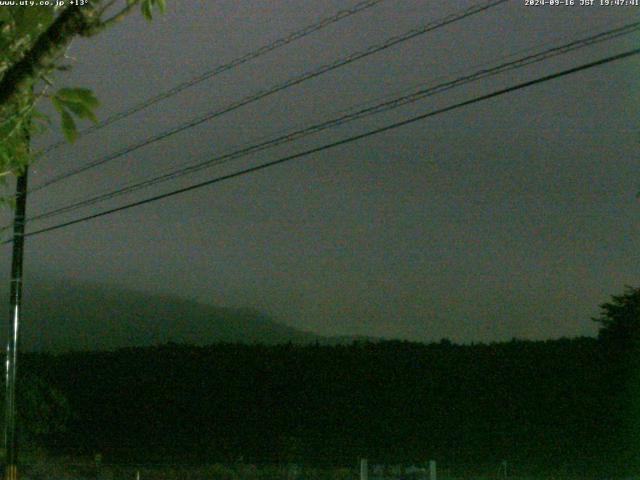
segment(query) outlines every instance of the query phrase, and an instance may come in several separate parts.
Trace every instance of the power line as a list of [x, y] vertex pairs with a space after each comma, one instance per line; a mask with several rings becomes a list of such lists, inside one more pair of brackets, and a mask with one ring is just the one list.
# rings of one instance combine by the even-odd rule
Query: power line
[[[557, 41], [562, 40], [566, 41], [566, 36], [556, 36], [550, 41], [546, 41], [535, 46], [531, 46], [517, 50], [511, 53], [486, 61], [474, 65], [474, 68], [486, 67], [495, 64], [497, 61], [511, 59], [523, 54], [538, 51], [542, 47], [552, 45]], [[392, 93], [385, 94], [377, 97], [375, 102], [381, 102], [388, 99], [394, 99], [409, 92], [414, 92], [416, 88], [426, 85], [425, 80], [418, 84], [414, 83], [411, 87], [407, 86]], [[331, 113], [322, 115], [324, 119], [334, 119], [336, 115], [341, 116], [372, 104], [372, 100], [359, 102], [347, 108], [342, 108]], [[262, 135], [254, 140], [254, 142], [263, 142], [271, 138], [269, 135]], [[161, 175], [175, 172], [176, 166], [163, 169]], [[441, 74], [433, 79], [433, 81], [443, 81], [451, 76]], [[461, 74], [469, 70], [469, 68], [453, 70], [450, 74]], [[290, 130], [286, 128], [282, 128], [273, 133], [276, 135], [282, 135]], [[593, 28], [577, 32], [581, 35], [592, 32]], [[122, 185], [126, 188], [137, 184], [137, 182], [132, 182]], [[611, 22], [605, 26], [608, 28], [613, 28], [616, 22]], [[107, 194], [112, 190], [108, 189], [99, 195]], [[619, 36], [625, 35], [632, 32], [621, 32]], [[186, 166], [189, 162], [182, 162], [180, 166]], [[601, 40], [608, 40], [614, 38], [613, 36]], [[299, 124], [296, 128], [300, 128]], [[611, 31], [608, 30], [605, 34]]]
[[[143, 101], [127, 109], [117, 113], [96, 124], [78, 132], [78, 136], [83, 136], [94, 132], [143, 110], [157, 103], [173, 96], [193, 86], [257, 58], [287, 45], [338, 22], [375, 6], [386, 0], [365, 0], [348, 9], [341, 10], [336, 13], [317, 22], [306, 26], [300, 29], [248, 53], [234, 59], [227, 63], [217, 66], [150, 98]], [[41, 153], [48, 153], [68, 143], [62, 140], [45, 148]]]
[[[411, 124], [425, 119], [528, 87], [616, 61], [640, 54], [640, 49], [635, 49], [585, 64], [499, 90], [426, 113], [376, 129], [304, 151], [299, 153], [283, 157], [279, 159], [222, 176], [138, 201], [69, 221], [27, 233], [25, 237], [33, 236], [49, 232], [139, 206], [191, 191], [220, 182], [248, 174], [326, 150], [330, 149]], [[6, 240], [3, 244], [10, 244], [12, 240]]]
[[266, 90], [263, 90], [246, 97], [218, 110], [213, 111], [156, 135], [104, 157], [69, 171], [53, 178], [31, 189], [30, 193], [38, 191], [58, 182], [114, 160], [139, 149], [201, 124], [215, 118], [294, 86], [389, 48], [468, 17], [482, 12], [506, 2], [508, 0], [491, 0], [481, 4], [473, 6], [438, 20], [410, 30], [400, 35], [389, 38], [381, 44], [371, 46], [365, 50], [356, 52], [313, 70], [291, 78]]
[[469, 82], [474, 81], [521, 67], [600, 42], [631, 33], [638, 30], [640, 21], [579, 40], [510, 62], [466, 76], [398, 98], [327, 121], [248, 147], [193, 165], [176, 170], [96, 196], [40, 214], [29, 219], [31, 221], [47, 218], [106, 200], [185, 175], [254, 153], [275, 146], [292, 141], [313, 133], [371, 115], [383, 112], [448, 90]]
[[589, 46], [638, 31], [640, 27], [640, 22], [635, 22], [561, 45], [489, 68], [482, 69], [471, 74], [429, 87], [353, 112], [294, 131], [278, 137], [243, 148], [208, 160], [170, 171], [166, 173], [70, 204], [47, 211], [29, 218], [28, 222], [49, 218], [126, 194], [160, 183], [178, 178], [207, 168], [234, 160], [276, 146], [296, 140], [309, 135], [353, 121], [397, 108], [452, 89], [471, 82], [476, 81], [536, 63]]

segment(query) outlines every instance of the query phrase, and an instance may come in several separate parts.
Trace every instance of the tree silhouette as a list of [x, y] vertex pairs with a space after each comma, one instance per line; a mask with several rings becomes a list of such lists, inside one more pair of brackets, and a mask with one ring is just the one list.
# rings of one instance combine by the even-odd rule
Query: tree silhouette
[[619, 446], [613, 454], [619, 464], [625, 464], [636, 470], [640, 469], [640, 461], [637, 457], [637, 452], [640, 445], [640, 288], [626, 287], [624, 294], [612, 297], [611, 301], [602, 305], [601, 317], [593, 319], [600, 324], [599, 341], [606, 354], [606, 381], [603, 385], [603, 392], [609, 392], [607, 407], [611, 412], [611, 423], [610, 427], [613, 443]]
[[[40, 446], [45, 446], [49, 440], [66, 431], [73, 416], [70, 405], [62, 392], [34, 374], [25, 377], [21, 377], [19, 383], [20, 400], [18, 413], [20, 420], [20, 435], [21, 443], [26, 443], [29, 447]], [[0, 400], [4, 401], [4, 389], [0, 389]]]
[[637, 350], [640, 345], [640, 288], [635, 288], [627, 286], [623, 295], [612, 296], [612, 300], [601, 305], [601, 313], [600, 317], [592, 319], [600, 324], [599, 339], [603, 343], [618, 347], [626, 351], [630, 351]]

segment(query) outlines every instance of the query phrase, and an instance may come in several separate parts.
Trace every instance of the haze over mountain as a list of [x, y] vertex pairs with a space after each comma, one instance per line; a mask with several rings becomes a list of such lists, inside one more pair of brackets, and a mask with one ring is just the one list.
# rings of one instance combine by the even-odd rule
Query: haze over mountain
[[[146, 346], [172, 342], [202, 345], [220, 342], [236, 342], [274, 344], [291, 342], [296, 343], [312, 343], [317, 341], [324, 344], [349, 343], [358, 337], [324, 337], [285, 325], [256, 310], [218, 307], [170, 296], [144, 293], [108, 286], [61, 280], [57, 281], [30, 279], [24, 291], [24, 314], [21, 326], [21, 350], [30, 351], [103, 350], [132, 346]], [[6, 337], [6, 328], [2, 328], [1, 336]]]

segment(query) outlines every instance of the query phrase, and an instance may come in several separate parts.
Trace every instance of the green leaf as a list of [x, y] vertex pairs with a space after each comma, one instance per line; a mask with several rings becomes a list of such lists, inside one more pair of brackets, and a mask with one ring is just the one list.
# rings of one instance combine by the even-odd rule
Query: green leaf
[[80, 118], [88, 119], [97, 124], [97, 119], [93, 111], [85, 105], [80, 103], [66, 102], [68, 103], [64, 103], [64, 106], [73, 113]]
[[0, 206], [4, 205], [9, 207], [10, 209], [15, 210], [16, 204], [16, 200], [14, 195], [9, 195], [11, 196], [6, 196], [0, 197]]
[[63, 113], [64, 109], [63, 103], [55, 96], [51, 97], [52, 103], [56, 110], [61, 114]]
[[82, 88], [62, 88], [54, 95], [65, 103], [80, 103], [91, 109], [95, 108], [99, 106], [99, 102], [92, 91], [90, 89]]
[[163, 14], [166, 12], [166, 0], [156, 0], [157, 5], [160, 12]]
[[150, 0], [143, 0], [141, 6], [141, 10], [143, 15], [147, 20], [151, 21], [152, 19], [152, 1]]
[[62, 114], [63, 111], [70, 111], [79, 118], [88, 119], [97, 124], [97, 119], [93, 110], [99, 105], [99, 102], [91, 90], [83, 88], [64, 88], [57, 91], [52, 100], [55, 108]]
[[19, 36], [23, 36], [28, 34], [36, 37], [52, 23], [54, 17], [54, 13], [52, 7], [38, 6], [23, 6], [17, 8], [15, 18]]
[[0, 143], [0, 164], [3, 167], [11, 161], [12, 151], [7, 147], [6, 143]]
[[45, 114], [34, 108], [31, 113], [32, 119], [35, 121], [43, 123], [49, 125], [51, 125], [51, 120], [49, 116]]
[[0, 24], [2, 24], [7, 23], [12, 21], [12, 17], [10, 13], [10, 9], [0, 9]]
[[63, 132], [67, 140], [72, 144], [77, 138], [77, 129], [74, 121], [72, 117], [67, 110], [63, 110], [61, 113], [62, 122], [62, 126]]

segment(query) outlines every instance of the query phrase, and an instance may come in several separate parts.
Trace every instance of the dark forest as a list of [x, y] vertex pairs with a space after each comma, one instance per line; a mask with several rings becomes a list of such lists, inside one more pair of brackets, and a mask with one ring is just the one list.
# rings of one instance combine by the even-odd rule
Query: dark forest
[[25, 369], [43, 376], [68, 399], [73, 414], [65, 433], [49, 434], [45, 444], [54, 452], [90, 455], [98, 451], [112, 461], [148, 461], [173, 458], [195, 462], [232, 462], [240, 459], [254, 463], [353, 464], [359, 455], [384, 463], [416, 463], [433, 457], [450, 464], [495, 463], [505, 459], [528, 470], [547, 465], [562, 465], [570, 469], [601, 469], [604, 463], [620, 472], [620, 465], [632, 465], [632, 431], [629, 424], [632, 405], [632, 358], [611, 350], [611, 344], [590, 338], [537, 342], [517, 341], [487, 345], [456, 345], [446, 341], [428, 345], [404, 342], [356, 343], [349, 346], [272, 346], [221, 344], [203, 347], [176, 344], [99, 353], [74, 353], [56, 356], [32, 354], [24, 357]]
[[421, 464], [430, 458], [454, 467], [496, 465], [505, 460], [519, 472], [546, 473], [551, 469], [582, 475], [632, 472], [638, 468], [640, 367], [640, 289], [630, 289], [602, 305], [599, 336], [541, 341], [514, 340], [502, 343], [458, 345], [445, 339], [431, 345], [401, 341], [356, 341], [349, 345], [293, 344], [270, 345], [227, 343], [199, 346], [177, 343], [101, 352], [37, 353], [23, 354], [23, 384], [19, 392], [22, 440], [56, 455], [90, 458], [99, 453], [109, 463], [171, 462], [199, 464], [219, 463], [294, 464], [335, 467], [352, 465], [361, 457], [380, 464]]

